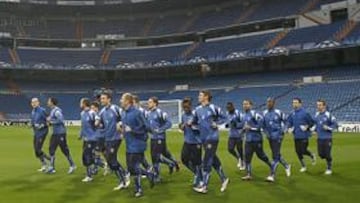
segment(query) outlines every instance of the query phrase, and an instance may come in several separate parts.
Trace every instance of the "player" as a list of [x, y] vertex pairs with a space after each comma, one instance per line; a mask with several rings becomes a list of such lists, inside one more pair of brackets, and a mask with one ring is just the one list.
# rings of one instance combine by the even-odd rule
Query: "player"
[[332, 158], [331, 154], [332, 142], [333, 131], [337, 130], [338, 126], [336, 119], [327, 109], [326, 101], [321, 99], [320, 98], [317, 102], [317, 112], [314, 119], [316, 124], [315, 129], [318, 136], [317, 142], [318, 146], [318, 153], [321, 159], [325, 159], [327, 164], [327, 169], [326, 167], [325, 175], [331, 175], [332, 173]]
[[299, 161], [300, 159], [301, 167], [300, 172], [306, 172], [307, 170], [303, 157], [304, 155], [309, 156], [312, 160], [312, 164], [315, 165], [316, 163], [316, 157], [313, 153], [308, 150], [309, 140], [311, 136], [310, 128], [314, 125], [314, 121], [311, 116], [302, 106], [302, 100], [299, 98], [294, 98], [292, 102], [293, 112], [289, 115], [288, 120], [288, 126], [289, 132], [293, 132], [295, 144], [295, 148]]
[[235, 109], [234, 105], [232, 102], [228, 102], [226, 107], [227, 109], [227, 116], [228, 120], [226, 126], [229, 130], [228, 149], [229, 153], [235, 157], [238, 162], [237, 166], [241, 171], [246, 169], [245, 168], [243, 153], [243, 133], [241, 129], [238, 129], [238, 127], [242, 121], [242, 117], [240, 113], [237, 109]]
[[40, 172], [46, 172], [47, 168], [46, 167], [47, 163], [46, 160], [51, 160], [49, 159], [51, 158], [42, 151], [43, 144], [45, 140], [48, 133], [47, 116], [45, 109], [40, 106], [40, 102], [38, 98], [32, 98], [31, 101], [31, 105], [33, 109], [31, 113], [31, 125], [33, 129], [34, 136], [33, 140], [33, 144], [35, 155], [40, 161], [41, 163], [41, 168], [37, 170]]
[[222, 168], [221, 162], [216, 153], [219, 141], [219, 134], [218, 125], [224, 124], [226, 121], [226, 116], [220, 108], [220, 107], [210, 103], [212, 98], [211, 91], [204, 90], [199, 92], [198, 100], [200, 104], [195, 110], [194, 122], [193, 123], [199, 127], [200, 135], [204, 149], [203, 166], [203, 182], [204, 184], [194, 188], [195, 191], [203, 194], [207, 193], [211, 170], [212, 166], [215, 169], [220, 177], [222, 185], [220, 191], [223, 192], [226, 190], [229, 180], [226, 176]]
[[200, 135], [199, 131], [196, 126], [193, 125], [194, 113], [192, 110], [192, 105], [191, 98], [187, 97], [183, 99], [182, 104], [183, 113], [181, 118], [181, 122], [179, 125], [179, 129], [183, 131], [184, 135], [184, 143], [182, 148], [181, 157], [182, 163], [194, 174], [194, 178], [193, 187], [197, 187], [202, 184], [202, 174], [201, 163], [202, 149]]
[[125, 139], [126, 145], [126, 160], [129, 172], [134, 176], [135, 190], [135, 197], [139, 197], [143, 195], [143, 191], [141, 185], [141, 178], [142, 174], [146, 174], [150, 182], [150, 186], [153, 187], [155, 174], [141, 168], [141, 166], [144, 160], [144, 153], [147, 147], [147, 133], [149, 129], [149, 126], [145, 118], [143, 113], [137, 108], [133, 105], [134, 101], [132, 95], [128, 93], [122, 94], [121, 103], [123, 110], [124, 108], [122, 119], [122, 131]]
[[251, 163], [253, 154], [256, 153], [257, 157], [264, 162], [271, 168], [271, 164], [269, 159], [265, 153], [263, 149], [263, 140], [261, 132], [261, 129], [263, 121], [263, 117], [259, 113], [252, 109], [253, 104], [251, 100], [247, 99], [243, 101], [243, 120], [244, 120], [242, 128], [245, 134], [246, 139], [245, 146], [245, 157], [246, 169], [247, 175], [242, 178], [244, 180], [252, 180], [252, 170]]
[[76, 167], [74, 162], [71, 156], [67, 142], [66, 135], [66, 129], [65, 127], [63, 114], [61, 109], [56, 105], [58, 105], [58, 101], [55, 97], [50, 97], [48, 100], [47, 104], [48, 106], [51, 110], [49, 117], [47, 118], [47, 122], [51, 125], [53, 129], [53, 133], [50, 140], [49, 155], [50, 153], [50, 165], [48, 169], [47, 173], [52, 174], [56, 172], [55, 167], [55, 153], [58, 146], [60, 146], [60, 148], [62, 152], [66, 157], [70, 165], [70, 167], [67, 174], [71, 174], [75, 171]]
[[82, 111], [80, 115], [81, 119], [81, 127], [80, 138], [83, 139], [83, 153], [82, 158], [83, 164], [86, 168], [86, 177], [81, 181], [84, 182], [90, 182], [93, 180], [92, 175], [93, 172], [92, 167], [95, 163], [95, 157], [96, 135], [96, 129], [95, 125], [96, 113], [90, 108], [91, 104], [90, 100], [87, 98], [82, 98], [80, 101], [80, 107]]
[[291, 173], [291, 165], [287, 163], [281, 155], [281, 146], [285, 130], [286, 120], [286, 115], [280, 110], [275, 108], [275, 98], [268, 98], [266, 102], [267, 104], [267, 109], [263, 113], [263, 128], [264, 132], [267, 136], [272, 153], [273, 158], [271, 175], [267, 177], [267, 181], [271, 182], [275, 182], [275, 174], [277, 167], [279, 163], [284, 166], [287, 177], [290, 177]]
[[160, 182], [160, 163], [163, 163], [169, 166], [170, 175], [173, 171], [175, 167], [178, 172], [179, 167], [177, 162], [170, 153], [167, 148], [166, 143], [166, 130], [171, 128], [172, 124], [166, 112], [163, 112], [158, 106], [158, 97], [151, 97], [148, 101], [148, 106], [149, 110], [147, 116], [149, 123], [151, 131], [151, 153], [153, 165], [156, 176], [156, 182]]
[[111, 103], [112, 97], [110, 93], [105, 92], [100, 95], [100, 100], [103, 107], [99, 114], [99, 117], [96, 122], [96, 126], [103, 125], [101, 132], [104, 136], [105, 140], [105, 150], [106, 160], [111, 171], [113, 171], [117, 177], [119, 181], [119, 185], [112, 190], [120, 190], [128, 187], [130, 183], [130, 180], [128, 175], [122, 166], [119, 162], [117, 157], [117, 153], [121, 143], [122, 138], [118, 130], [120, 130], [118, 123], [120, 124], [121, 120], [121, 114], [120, 109], [118, 106]]
[[[96, 128], [96, 137], [95, 156], [95, 162], [94, 169], [93, 173], [96, 174], [98, 171], [98, 167], [104, 168], [104, 172], [103, 174], [104, 176], [108, 174], [109, 170], [107, 164], [107, 162], [102, 160], [101, 156], [103, 156], [105, 159], [105, 139], [104, 135], [101, 131], [102, 126], [103, 128], [103, 123], [99, 123], [99, 126], [95, 126]], [[91, 110], [94, 111], [95, 115], [95, 120], [100, 120], [99, 113], [100, 104], [96, 101], [95, 101], [91, 103]]]
[[[134, 106], [139, 109], [144, 116], [145, 118], [146, 116], [146, 111], [145, 109], [141, 107], [139, 97], [137, 95], [133, 95]], [[150, 165], [145, 156], [144, 155], [144, 159], [142, 163], [142, 164], [144, 167], [145, 168], [149, 171], [153, 170], [152, 169], [151, 165]], [[146, 133], [146, 140], [148, 140], [148, 137]]]

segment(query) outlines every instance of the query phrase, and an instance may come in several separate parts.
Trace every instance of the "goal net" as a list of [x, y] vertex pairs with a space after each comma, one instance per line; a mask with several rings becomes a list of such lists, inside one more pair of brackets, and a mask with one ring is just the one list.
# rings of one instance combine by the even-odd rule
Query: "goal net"
[[[181, 111], [182, 113], [181, 106], [181, 100], [159, 100], [159, 108], [168, 114], [169, 117], [173, 125], [173, 128], [178, 126], [178, 125], [181, 121]], [[140, 104], [143, 108], [148, 109], [147, 106], [147, 101], [140, 101]]]

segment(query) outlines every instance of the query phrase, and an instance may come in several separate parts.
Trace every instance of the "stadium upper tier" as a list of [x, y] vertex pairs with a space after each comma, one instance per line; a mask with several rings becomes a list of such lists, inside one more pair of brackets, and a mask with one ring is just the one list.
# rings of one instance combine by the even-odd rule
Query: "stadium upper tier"
[[[278, 107], [288, 113], [291, 111], [291, 100], [295, 97], [299, 97], [303, 99], [305, 107], [313, 114], [315, 111], [315, 104], [317, 99], [321, 98], [327, 101], [330, 109], [340, 121], [360, 121], [360, 68], [357, 66], [348, 67], [340, 67], [333, 69], [318, 69], [264, 73], [240, 74], [238, 75], [188, 79], [178, 80], [170, 80], [166, 81], [162, 80], [148, 81], [119, 82], [105, 83], [99, 81], [93, 82], [54, 82], [46, 81], [42, 82], [26, 81], [8, 81], [4, 80], [0, 82], [0, 111], [3, 117], [10, 119], [28, 118], [30, 110], [29, 102], [30, 98], [35, 96], [40, 98], [43, 104], [50, 95], [56, 97], [60, 100], [60, 105], [64, 110], [66, 118], [71, 120], [78, 119], [79, 115], [79, 101], [81, 97], [86, 97], [93, 98], [94, 93], [93, 90], [102, 87], [107, 87], [113, 89], [116, 93], [113, 102], [118, 103], [121, 92], [129, 91], [138, 94], [141, 100], [145, 100], [152, 96], [157, 96], [162, 100], [181, 99], [186, 96], [190, 96], [196, 102], [199, 89], [211, 89], [214, 97], [214, 103], [224, 107], [227, 101], [231, 101], [235, 103], [237, 107], [241, 108], [241, 101], [248, 98], [253, 99], [255, 108], [260, 110], [263, 109], [267, 97], [276, 97]], [[303, 77], [321, 75], [324, 82], [315, 84], [309, 84], [301, 83]], [[175, 84], [189, 84], [190, 89], [182, 91], [174, 91]], [[176, 108], [173, 112], [177, 112]]]
[[231, 25], [298, 15], [318, 8], [324, 4], [335, 2], [337, 0], [328, 0], [324, 1], [314, 0], [298, 0], [294, 1], [284, 0], [260, 0], [256, 1], [249, 1], [248, 4], [239, 3], [236, 5], [213, 5], [202, 8], [194, 8], [189, 10], [173, 11], [169, 11], [165, 13], [161, 13], [142, 15], [117, 15], [109, 17], [98, 16], [84, 17], [80, 14], [76, 17], [71, 17], [52, 19], [44, 17], [35, 13], [31, 19], [24, 17], [13, 18], [8, 20], [5, 17], [0, 23], [0, 31], [9, 32], [14, 36], [20, 37], [62, 39], [72, 39], [95, 38], [99, 35], [109, 35], [114, 34], [126, 37], [134, 37], [155, 36], [172, 34], [190, 32], [197, 32], [215, 28], [224, 27]]
[[[234, 58], [242, 58], [262, 56], [266, 56], [273, 47], [286, 47], [288, 51], [294, 51], [320, 48], [321, 43], [328, 41], [327, 47], [332, 46], [332, 43], [339, 43], [344, 45], [353, 44], [358, 44], [360, 39], [360, 25], [356, 23], [350, 33], [349, 31], [346, 37], [339, 39], [337, 33], [349, 24], [350, 21], [340, 21], [331, 24], [297, 29], [287, 30], [286, 35], [279, 39], [279, 37], [284, 31], [239, 36], [208, 40], [204, 42], [193, 42], [155, 46], [111, 49], [89, 48], [77, 48], [69, 49], [20, 47], [16, 49], [8, 49], [4, 48], [0, 49], [0, 61], [9, 64], [31, 65], [29, 67], [40, 68], [63, 67], [94, 68], [101, 66], [120, 69], [125, 68], [151, 67], [158, 66], [181, 65], [181, 64], [201, 62], [203, 60], [208, 62], [230, 60]], [[81, 66], [85, 64], [89, 66]]]

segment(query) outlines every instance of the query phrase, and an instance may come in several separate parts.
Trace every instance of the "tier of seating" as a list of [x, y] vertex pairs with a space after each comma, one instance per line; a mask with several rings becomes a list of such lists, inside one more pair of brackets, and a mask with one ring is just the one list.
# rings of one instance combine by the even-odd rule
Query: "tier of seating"
[[[208, 89], [217, 88], [212, 90], [214, 98], [213, 102], [224, 108], [227, 102], [231, 101], [235, 103], [237, 107], [241, 109], [241, 104], [244, 99], [249, 99], [253, 100], [255, 109], [264, 110], [266, 98], [273, 97], [277, 99], [277, 106], [285, 112], [290, 113], [292, 109], [291, 102], [294, 97], [298, 97], [302, 99], [305, 107], [313, 114], [315, 113], [315, 106], [317, 99], [321, 98], [326, 100], [328, 104], [329, 110], [334, 112], [335, 116], [341, 121], [360, 121], [360, 68], [356, 66], [334, 69], [329, 70], [307, 71], [297, 72], [293, 73], [289, 72], [275, 73], [249, 74], [248, 82], [244, 82], [245, 75], [231, 76], [223, 76], [215, 78], [200, 79], [184, 80], [182, 84], [189, 82], [191, 89], [186, 91], [175, 91], [171, 90], [171, 86], [181, 81], [140, 81], [134, 86], [135, 82], [131, 83], [122, 83], [121, 88], [118, 83], [107, 84], [117, 92], [114, 98], [114, 103], [118, 103], [121, 92], [127, 91], [136, 92], [142, 100], [146, 100], [151, 96], [156, 96], [163, 100], [181, 99], [187, 96], [192, 97], [195, 102], [197, 99], [198, 89]], [[79, 115], [79, 99], [83, 97], [93, 98], [93, 89], [104, 85], [100, 82], [77, 82], [75, 91], [73, 83], [63, 82], [59, 82], [49, 85], [39, 82], [33, 82], [15, 81], [23, 92], [19, 94], [13, 94], [7, 90], [6, 84], [0, 86], [0, 112], [9, 119], [29, 118], [30, 109], [29, 102], [30, 98], [35, 96], [40, 98], [44, 103], [49, 96], [58, 97], [61, 106], [64, 110], [67, 119], [78, 119]], [[300, 80], [301, 76], [312, 75], [323, 75], [325, 80], [323, 83], [309, 84], [292, 83], [291, 79], [296, 79]], [[266, 82], [259, 85], [264, 78], [270, 78]], [[278, 80], [280, 76], [289, 80]], [[353, 77], [343, 77], [351, 74]], [[297, 79], [294, 74], [299, 74]]]
[[237, 5], [225, 6], [221, 5], [208, 8], [189, 10], [177, 12], [171, 12], [163, 14], [156, 14], [144, 17], [145, 16], [114, 16], [110, 19], [102, 18], [90, 20], [82, 20], [81, 16], [73, 19], [48, 19], [41, 17], [32, 19], [35, 23], [23, 23], [12, 20], [8, 22], [0, 24], [0, 31], [11, 32], [13, 36], [40, 38], [63, 38], [67, 39], [94, 38], [98, 35], [105, 34], [122, 34], [127, 37], [154, 36], [178, 33], [198, 31], [203, 31], [208, 29], [221, 27], [244, 22], [250, 22], [290, 16], [314, 9], [318, 9], [321, 5], [334, 2], [335, 1], [301, 0], [294, 1], [284, 0], [259, 0], [245, 5], [241, 4]]

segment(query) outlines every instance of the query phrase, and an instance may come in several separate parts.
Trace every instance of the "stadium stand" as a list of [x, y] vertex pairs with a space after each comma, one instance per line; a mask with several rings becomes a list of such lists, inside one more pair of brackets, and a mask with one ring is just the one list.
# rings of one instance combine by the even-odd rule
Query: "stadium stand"
[[[180, 99], [186, 96], [191, 96], [196, 102], [198, 90], [203, 88], [212, 89], [214, 97], [214, 102], [222, 105], [223, 108], [227, 101], [232, 101], [240, 108], [242, 100], [246, 98], [250, 98], [254, 101], [256, 109], [263, 109], [265, 101], [267, 97], [273, 97], [277, 98], [278, 107], [282, 109], [287, 113], [291, 112], [291, 100], [295, 97], [299, 97], [303, 99], [305, 107], [313, 114], [315, 111], [315, 101], [320, 98], [326, 99], [329, 105], [329, 109], [334, 111], [335, 116], [342, 121], [355, 121], [360, 119], [359, 97], [360, 79], [360, 70], [358, 66], [350, 66], [348, 67], [340, 67], [336, 69], [297, 71], [293, 72], [269, 73], [267, 74], [255, 73], [247, 75], [227, 76], [222, 77], [215, 80], [212, 78], [181, 80], [182, 84], [189, 81], [191, 89], [187, 91], [174, 91], [173, 87], [181, 81], [179, 80], [167, 81], [149, 81], [144, 83], [144, 81], [125, 83], [120, 83], [116, 82], [107, 85], [118, 92], [113, 102], [117, 102], [122, 91], [131, 91], [137, 93], [142, 100], [145, 100], [151, 96], [158, 96], [161, 100]], [[5, 113], [7, 119], [29, 118], [29, 99], [34, 96], [39, 97], [44, 103], [47, 97], [52, 96], [59, 98], [60, 104], [63, 108], [67, 119], [78, 119], [78, 102], [81, 97], [93, 97], [92, 90], [100, 87], [105, 84], [99, 82], [95, 83], [91, 82], [60, 82], [48, 83], [44, 82], [16, 81], [22, 93], [17, 95], [7, 92], [6, 85], [0, 85], [0, 112]], [[317, 84], [304, 84], [299, 82], [303, 76], [308, 76], [311, 75], [322, 75], [325, 82]], [[76, 92], [72, 89], [76, 86]], [[262, 84], [261, 81], [268, 81]]]

